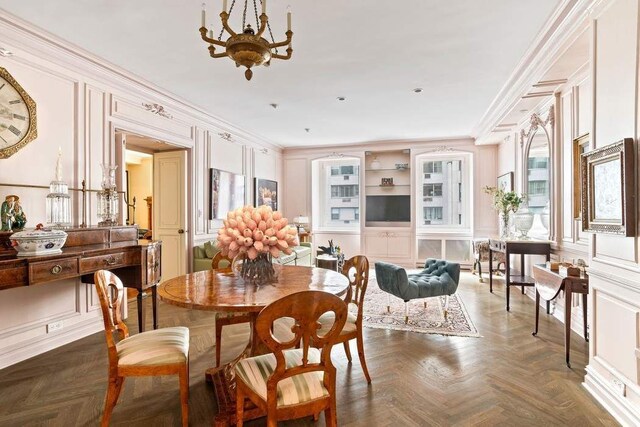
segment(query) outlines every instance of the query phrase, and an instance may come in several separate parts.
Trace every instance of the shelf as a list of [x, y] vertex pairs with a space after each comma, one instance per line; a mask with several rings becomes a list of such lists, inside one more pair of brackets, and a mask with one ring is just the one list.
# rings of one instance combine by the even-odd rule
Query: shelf
[[382, 168], [380, 169], [365, 169], [366, 172], [371, 172], [386, 171], [390, 171], [405, 172], [410, 170], [410, 168], [401, 169], [393, 168]]
[[510, 281], [509, 286], [531, 286], [535, 285], [535, 279], [530, 276], [522, 275], [518, 270], [511, 269], [510, 272], [510, 278], [509, 276]]

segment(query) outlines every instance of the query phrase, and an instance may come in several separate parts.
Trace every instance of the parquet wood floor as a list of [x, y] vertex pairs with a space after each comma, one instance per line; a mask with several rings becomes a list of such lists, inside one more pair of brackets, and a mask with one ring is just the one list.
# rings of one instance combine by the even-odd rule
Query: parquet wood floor
[[[542, 313], [539, 338], [532, 337], [534, 303], [519, 293], [512, 294], [512, 310], [508, 314], [504, 308], [504, 287], [498, 282], [493, 295], [488, 292], [488, 284], [480, 284], [475, 276], [463, 272], [459, 292], [483, 338], [448, 337], [396, 331], [365, 329], [365, 349], [373, 383], [368, 387], [356, 358], [350, 366], [341, 347], [334, 348], [333, 357], [338, 369], [338, 421], [341, 426], [609, 426], [618, 424], [582, 387], [588, 347], [579, 335], [572, 337], [572, 370], [564, 365], [563, 324]], [[107, 355], [103, 332], [99, 333], [0, 371], [0, 426], [93, 426], [99, 424], [107, 383]], [[160, 326], [186, 325], [191, 331], [190, 421], [192, 426], [209, 426], [216, 411], [212, 387], [205, 382], [203, 371], [214, 364], [214, 322], [212, 313], [185, 310], [160, 303]], [[177, 426], [180, 422], [179, 388], [176, 377], [128, 378], [112, 419], [113, 426]], [[229, 359], [243, 344], [247, 330], [241, 326], [225, 328], [223, 359]], [[282, 423], [288, 426], [314, 426], [311, 419]], [[246, 425], [259, 426], [266, 424], [262, 419]], [[134, 316], [128, 320], [136, 332]], [[322, 415], [318, 425], [325, 426]]]

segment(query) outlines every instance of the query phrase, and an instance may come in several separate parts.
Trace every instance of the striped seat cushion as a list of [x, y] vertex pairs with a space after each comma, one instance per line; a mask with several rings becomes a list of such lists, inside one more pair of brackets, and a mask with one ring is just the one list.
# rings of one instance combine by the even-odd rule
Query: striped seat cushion
[[[277, 403], [278, 407], [297, 404], [328, 396], [328, 392], [323, 383], [323, 371], [313, 371], [280, 380], [277, 386]], [[266, 401], [267, 397], [266, 382], [275, 369], [277, 363], [274, 354], [267, 354], [241, 360], [236, 367], [236, 373], [242, 381]], [[283, 351], [285, 357], [286, 367], [291, 368], [302, 364], [302, 349], [292, 349]], [[313, 348], [309, 348], [308, 357], [310, 363], [320, 363], [320, 350]]]
[[118, 366], [150, 366], [183, 363], [187, 361], [189, 350], [189, 329], [185, 327], [169, 327], [160, 329], [148, 331], [135, 335], [129, 337], [117, 343], [118, 360]]
[[[358, 309], [357, 304], [349, 303], [349, 310], [346, 322], [341, 333], [342, 334], [353, 332], [356, 330], [357, 310]], [[322, 315], [318, 320], [321, 324], [321, 328], [317, 332], [319, 336], [321, 336], [327, 333], [333, 325], [335, 318], [335, 314], [332, 312], [327, 312]]]

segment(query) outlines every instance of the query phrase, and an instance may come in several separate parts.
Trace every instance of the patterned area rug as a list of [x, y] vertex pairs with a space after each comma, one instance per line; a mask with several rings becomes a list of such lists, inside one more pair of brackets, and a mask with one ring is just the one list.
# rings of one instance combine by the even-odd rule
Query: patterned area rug
[[[436, 297], [409, 301], [409, 320], [406, 325], [404, 320], [405, 314], [404, 301], [391, 295], [390, 313], [387, 312], [388, 294], [380, 289], [376, 281], [374, 271], [371, 271], [365, 297], [363, 321], [364, 326], [369, 328], [386, 329], [453, 336], [472, 337], [481, 337], [471, 319], [458, 293], [452, 295], [449, 300], [448, 316], [445, 320], [444, 311], [445, 297]], [[427, 307], [423, 307], [426, 301]]]

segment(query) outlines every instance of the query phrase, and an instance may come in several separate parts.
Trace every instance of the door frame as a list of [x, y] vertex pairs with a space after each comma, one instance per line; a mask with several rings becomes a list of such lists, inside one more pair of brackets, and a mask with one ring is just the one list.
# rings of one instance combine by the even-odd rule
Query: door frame
[[[187, 214], [186, 224], [187, 228], [186, 234], [187, 244], [187, 262], [185, 273], [192, 273], [193, 265], [193, 245], [194, 241], [193, 226], [193, 211], [194, 207], [193, 198], [193, 172], [194, 168], [193, 161], [194, 146], [187, 146], [183, 143], [171, 139], [170, 135], [164, 135], [153, 131], [143, 126], [117, 123], [117, 125], [111, 121], [109, 124], [109, 141], [113, 142], [110, 148], [110, 157], [111, 162], [118, 165], [119, 172], [116, 170], [116, 178], [118, 186], [121, 187], [124, 181], [125, 161], [124, 157], [125, 149], [115, 146], [120, 142], [116, 140], [116, 133], [121, 132], [135, 134], [142, 137], [159, 140], [174, 147], [176, 150], [185, 150], [187, 158], [186, 178]], [[120, 209], [119, 218], [119, 222], [124, 224], [124, 209]], [[123, 207], [124, 205], [123, 195], [120, 200]]]

